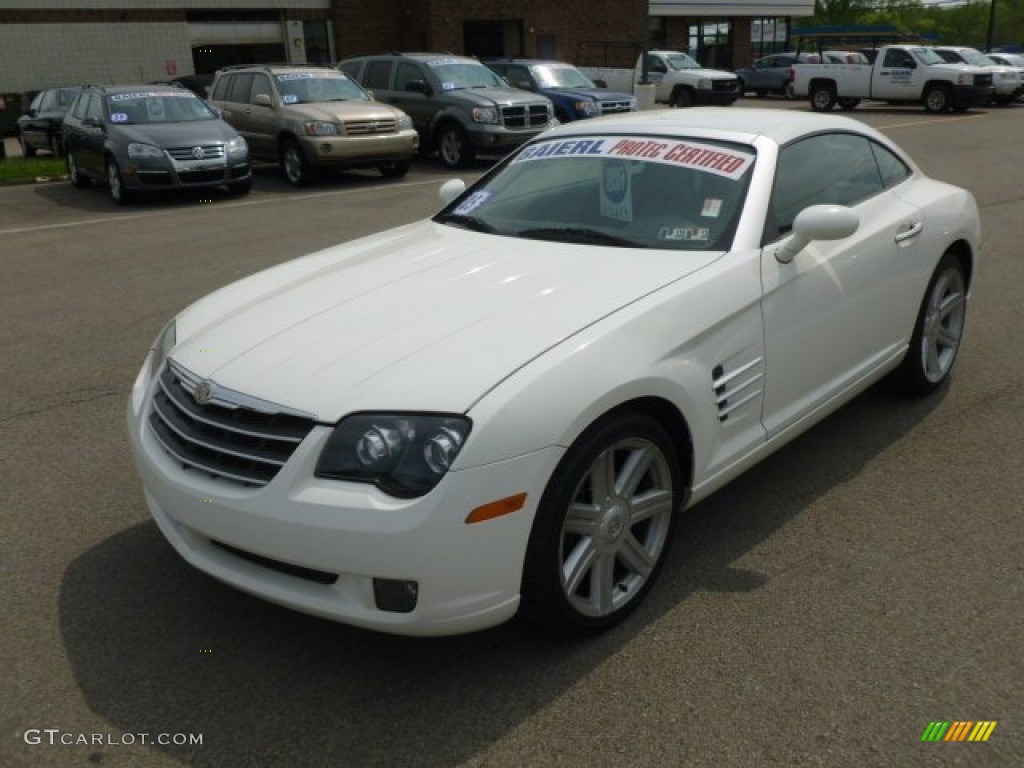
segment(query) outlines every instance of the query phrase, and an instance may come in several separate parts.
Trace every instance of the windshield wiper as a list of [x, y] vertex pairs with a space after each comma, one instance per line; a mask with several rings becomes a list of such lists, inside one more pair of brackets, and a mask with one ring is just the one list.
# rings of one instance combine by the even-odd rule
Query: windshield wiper
[[584, 228], [537, 228], [520, 231], [516, 234], [523, 238], [575, 243], [608, 245], [626, 247], [646, 248], [646, 246], [636, 241], [614, 235], [597, 230]]
[[462, 214], [452, 213], [438, 215], [435, 219], [438, 223], [448, 223], [471, 230], [491, 234], [497, 234], [498, 230], [488, 223], [476, 217]]

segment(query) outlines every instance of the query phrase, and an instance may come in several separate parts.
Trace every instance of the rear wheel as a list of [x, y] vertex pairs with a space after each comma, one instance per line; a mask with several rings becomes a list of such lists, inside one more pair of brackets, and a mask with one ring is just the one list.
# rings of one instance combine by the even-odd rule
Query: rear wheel
[[809, 99], [813, 110], [821, 112], [831, 111], [834, 107], [837, 101], [837, 97], [834, 87], [831, 83], [814, 83], [811, 87], [809, 95]]
[[966, 272], [962, 261], [955, 254], [947, 252], [940, 261], [929, 283], [921, 305], [906, 357], [894, 373], [891, 380], [895, 388], [908, 394], [925, 395], [942, 385], [948, 377], [954, 365], [965, 328], [966, 312]]
[[379, 168], [380, 173], [386, 178], [396, 179], [404, 177], [408, 171], [411, 164], [407, 161], [399, 161], [390, 163], [382, 164]]
[[74, 188], [84, 188], [91, 185], [91, 180], [83, 175], [78, 165], [77, 159], [74, 153], [69, 150], [66, 156], [66, 164], [68, 172], [69, 181]]
[[689, 89], [684, 87], [680, 87], [672, 95], [671, 106], [678, 108], [688, 108], [693, 106], [694, 102], [694, 97], [693, 92]]
[[541, 499], [530, 536], [524, 569], [523, 588], [524, 613], [557, 631], [574, 634], [594, 633], [616, 624], [634, 610], [656, 579], [670, 541], [673, 517], [682, 496], [682, 477], [675, 447], [667, 432], [656, 420], [640, 412], [621, 411], [593, 424], [570, 448], [554, 472]]

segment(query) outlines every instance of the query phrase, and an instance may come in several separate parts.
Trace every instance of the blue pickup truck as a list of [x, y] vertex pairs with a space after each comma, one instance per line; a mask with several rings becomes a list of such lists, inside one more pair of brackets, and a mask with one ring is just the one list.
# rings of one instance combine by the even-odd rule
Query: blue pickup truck
[[557, 61], [526, 59], [490, 59], [483, 62], [514, 87], [535, 92], [550, 99], [554, 105], [556, 117], [563, 123], [586, 118], [637, 110], [637, 99], [630, 94], [614, 92], [598, 87], [573, 65]]

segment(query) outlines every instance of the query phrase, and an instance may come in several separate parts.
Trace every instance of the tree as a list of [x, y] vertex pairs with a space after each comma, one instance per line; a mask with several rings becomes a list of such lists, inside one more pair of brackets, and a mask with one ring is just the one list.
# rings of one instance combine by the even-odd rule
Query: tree
[[879, 0], [815, 0], [815, 24], [824, 25], [845, 25], [861, 23], [862, 17], [880, 4]]

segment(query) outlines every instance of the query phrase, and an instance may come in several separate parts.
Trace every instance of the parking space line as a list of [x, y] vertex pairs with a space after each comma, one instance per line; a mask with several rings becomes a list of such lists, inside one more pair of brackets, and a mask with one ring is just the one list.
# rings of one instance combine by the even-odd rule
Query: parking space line
[[982, 114], [968, 115], [944, 118], [922, 119], [911, 122], [876, 126], [878, 130], [907, 127], [912, 127], [920, 125], [931, 125], [941, 123], [978, 119], [986, 116], [983, 112]]
[[[175, 208], [115, 216], [8, 229], [0, 229], [0, 236], [100, 224], [118, 221], [136, 220], [158, 216], [180, 213], [183, 209], [179, 207]], [[324, 197], [353, 194], [368, 189], [378, 190], [382, 187], [363, 187], [356, 189], [339, 189], [308, 193], [279, 194], [262, 199], [251, 199], [220, 203], [216, 208], [202, 207], [199, 210], [208, 211], [226, 207], [230, 208], [270, 204], [279, 204], [283, 201], [299, 201]], [[388, 184], [385, 188], [390, 189], [406, 188], [427, 185], [441, 185], [435, 178], [431, 180]]]

